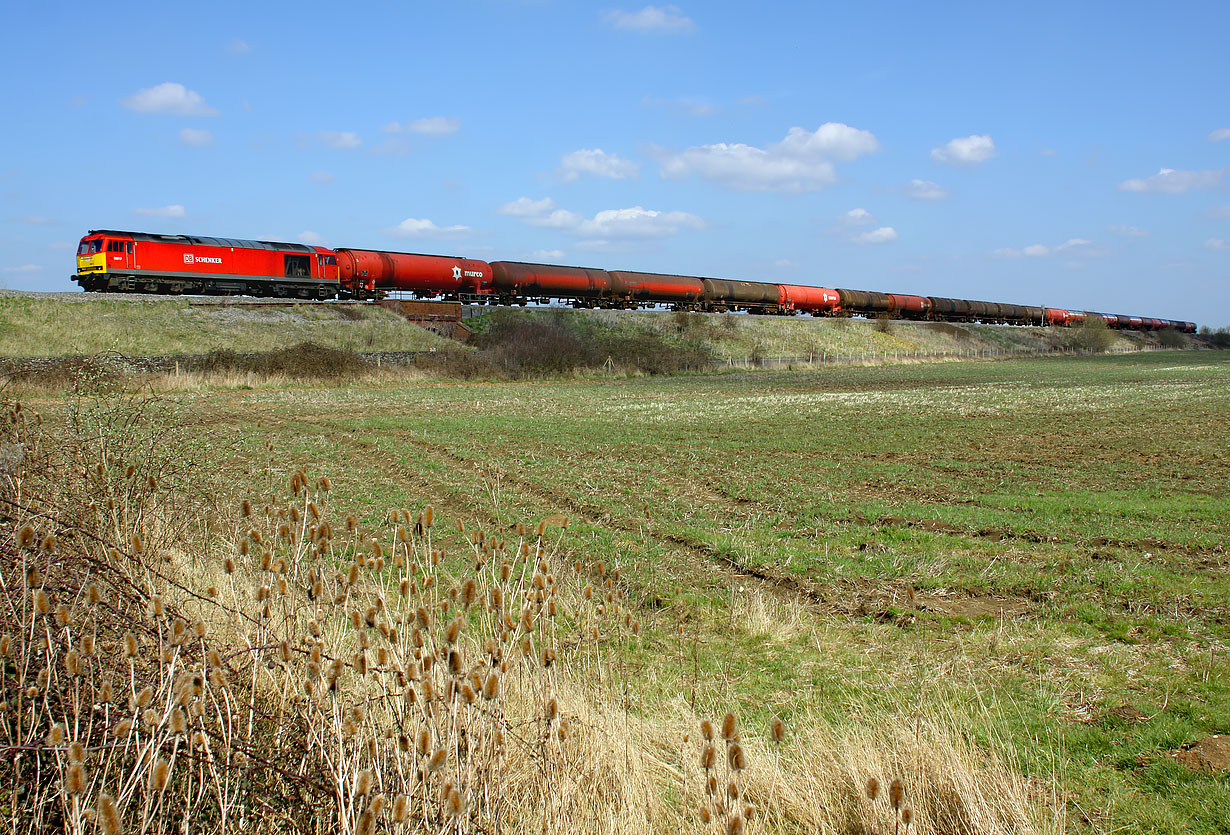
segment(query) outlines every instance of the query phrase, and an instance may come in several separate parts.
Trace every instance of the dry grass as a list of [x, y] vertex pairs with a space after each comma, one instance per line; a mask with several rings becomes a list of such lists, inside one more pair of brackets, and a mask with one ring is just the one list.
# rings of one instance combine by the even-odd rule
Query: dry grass
[[[66, 424], [52, 429], [13, 402], [4, 413], [4, 463], [0, 499], [6, 534], [0, 542], [0, 682], [5, 706], [0, 718], [0, 797], [12, 831], [427, 832], [881, 832], [901, 827], [906, 807], [917, 832], [978, 833], [1057, 831], [1063, 827], [1062, 809], [964, 733], [959, 718], [943, 715], [868, 716], [852, 730], [833, 726], [818, 713], [796, 717], [777, 743], [770, 728], [744, 728], [733, 713], [707, 764], [700, 720], [681, 695], [662, 704], [646, 704], [650, 689], [631, 660], [654, 645], [618, 571], [565, 549], [567, 520], [488, 530], [457, 523], [455, 533], [427, 507], [391, 508], [383, 520], [366, 524], [333, 503], [330, 479], [281, 462], [272, 448], [245, 484], [234, 484], [210, 467], [210, 446], [192, 442], [174, 405], [105, 388], [75, 397]], [[749, 594], [748, 623], [769, 634], [802, 629], [798, 606]], [[905, 784], [901, 810], [863, 794], [870, 777]], [[493, 503], [499, 485], [486, 475]]]

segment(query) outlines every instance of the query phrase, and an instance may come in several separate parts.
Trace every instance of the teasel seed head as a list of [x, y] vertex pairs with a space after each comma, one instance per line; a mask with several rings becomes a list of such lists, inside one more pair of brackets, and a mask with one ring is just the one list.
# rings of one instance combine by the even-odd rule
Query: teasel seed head
[[104, 835], [119, 835], [121, 828], [121, 823], [119, 814], [113, 798], [108, 794], [100, 794], [97, 804], [97, 814]]
[[452, 645], [456, 643], [460, 635], [462, 627], [462, 619], [458, 615], [449, 625], [446, 630], [445, 640], [448, 645]]
[[187, 720], [183, 711], [178, 708], [171, 711], [168, 727], [171, 733], [177, 735], [181, 735], [185, 733], [187, 729]]
[[427, 769], [428, 773], [435, 773], [441, 770], [446, 765], [448, 756], [446, 748], [440, 748], [433, 753], [427, 765]]
[[745, 831], [745, 823], [742, 816], [736, 814], [727, 820], [726, 827], [726, 835], [742, 835]]
[[868, 779], [866, 786], [866, 794], [869, 799], [873, 801], [877, 799], [880, 791], [880, 783], [874, 776]]
[[66, 740], [66, 732], [63, 723], [56, 723], [51, 728], [46, 738], [46, 745], [53, 747], [58, 747], [64, 744]]
[[889, 793], [890, 804], [894, 810], [900, 809], [904, 800], [905, 792], [904, 785], [900, 778], [894, 778], [890, 784]]
[[374, 779], [372, 771], [368, 769], [364, 769], [358, 776], [355, 791], [356, 796], [366, 796], [372, 791]]
[[105, 681], [100, 687], [97, 693], [97, 699], [99, 703], [109, 705], [114, 703], [115, 700], [113, 684], [109, 681]]
[[464, 810], [464, 802], [462, 796], [455, 787], [449, 791], [445, 805], [445, 812], [447, 817], [455, 819], [461, 816]]
[[727, 758], [729, 767], [735, 771], [740, 771], [744, 769], [746, 765], [745, 755], [742, 746], [736, 742], [729, 744], [727, 751]]
[[64, 783], [66, 792], [71, 796], [79, 795], [85, 790], [87, 781], [85, 769], [79, 761], [70, 765], [67, 771]]
[[900, 814], [902, 823], [908, 828], [913, 822], [914, 818], [914, 814], [911, 808], [907, 807], [907, 808], [902, 809]]
[[711, 743], [707, 743], [702, 750], [700, 762], [703, 769], [707, 771], [711, 770], [714, 766], [716, 762], [716, 752], [714, 747]]
[[[27, 524], [21, 527], [18, 532], [17, 539], [17, 544], [20, 550], [33, 550], [37, 542], [36, 532], [32, 526]], [[27, 577], [30, 576], [28, 571]]]
[[405, 795], [398, 795], [394, 802], [392, 815], [394, 823], [399, 824], [403, 824], [407, 822], [409, 817], [409, 798]]
[[75, 650], [69, 650], [65, 656], [65, 664], [66, 672], [72, 677], [78, 677], [84, 674], [84, 666], [78, 654]]
[[699, 816], [703, 825], [709, 825], [712, 820], [712, 814], [707, 804], [704, 804], [699, 809]]
[[170, 770], [169, 763], [161, 757], [157, 757], [150, 773], [150, 788], [153, 792], [160, 793], [165, 791], [169, 782]]
[[45, 616], [50, 612], [51, 606], [50, 600], [44, 589], [37, 589], [34, 594], [34, 610], [37, 615]]
[[133, 725], [133, 720], [126, 718], [118, 722], [113, 729], [113, 735], [117, 738], [127, 736]]
[[736, 719], [733, 712], [727, 712], [723, 718], [721, 726], [721, 734], [723, 738], [728, 741], [732, 741], [737, 739], [737, 726]]
[[740, 787], [736, 781], [732, 780], [728, 782], [727, 791], [727, 797], [733, 801], [738, 801], [741, 795]]
[[141, 690], [135, 699], [135, 708], [145, 708], [150, 704], [153, 698], [153, 690], [151, 686], [147, 686]]
[[771, 724], [771, 740], [775, 743], [779, 744], [784, 741], [786, 730], [784, 721], [779, 717], [774, 717]]

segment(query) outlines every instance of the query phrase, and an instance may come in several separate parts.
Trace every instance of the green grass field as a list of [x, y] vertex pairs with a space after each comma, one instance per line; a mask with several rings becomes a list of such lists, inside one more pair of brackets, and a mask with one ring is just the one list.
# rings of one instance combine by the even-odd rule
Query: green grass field
[[[975, 739], [1003, 754], [1026, 776], [1054, 783], [1072, 830], [1216, 832], [1230, 823], [1228, 776], [1191, 773], [1170, 758], [1184, 744], [1230, 730], [1230, 557], [1229, 357], [1204, 352], [665, 379], [261, 391], [206, 396], [202, 402], [241, 435], [260, 417], [259, 438], [334, 479], [339, 494], [376, 516], [389, 505], [430, 501], [450, 513], [496, 525], [562, 512], [573, 518], [568, 542], [630, 575], [654, 637], [637, 662], [657, 668], [660, 692], [643, 693], [645, 709], [674, 690], [695, 687], [713, 700], [735, 701], [747, 715], [820, 711], [833, 722], [894, 721], [935, 710], [957, 712]], [[738, 610], [761, 594], [801, 600], [796, 622], [751, 628]], [[700, 682], [676, 659], [678, 629], [700, 629]]]
[[[279, 480], [295, 466], [332, 480], [331, 503], [358, 511], [363, 524], [377, 526], [390, 508], [434, 506], [436, 514], [515, 539], [517, 523], [569, 517], [563, 556], [619, 569], [642, 630], [640, 640], [622, 645], [620, 665], [637, 671], [634, 690], [592, 692], [649, 724], [682, 708], [703, 716], [735, 710], [744, 724], [762, 726], [779, 715], [793, 728], [823, 728], [843, 739], [912, 734], [938, 718], [957, 730], [962, 742], [1016, 774], [1038, 831], [1216, 833], [1230, 829], [1230, 773], [1191, 770], [1176, 756], [1188, 745], [1230, 731], [1230, 447], [1230, 356], [1196, 351], [760, 373], [491, 383], [432, 381], [205, 390], [175, 396], [200, 431], [186, 434], [209, 452], [212, 477], [232, 487], [218, 499], [227, 506], [262, 490], [264, 461]], [[63, 414], [67, 401], [51, 395], [33, 404], [50, 416]], [[787, 819], [769, 816], [762, 831], [794, 831]], [[919, 831], [952, 831], [920, 820]], [[970, 823], [965, 831], [1004, 831]]]

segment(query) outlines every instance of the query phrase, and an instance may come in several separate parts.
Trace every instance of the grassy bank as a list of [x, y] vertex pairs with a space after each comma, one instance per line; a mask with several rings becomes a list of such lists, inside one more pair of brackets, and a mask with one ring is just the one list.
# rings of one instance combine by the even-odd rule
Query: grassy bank
[[[61, 294], [0, 293], [0, 357], [87, 355], [110, 351], [126, 354], [204, 353], [215, 350], [243, 352], [275, 350], [305, 342], [354, 351], [418, 351], [453, 344], [375, 305], [304, 304], [280, 307], [235, 302], [194, 306], [187, 299]], [[466, 322], [481, 334], [498, 321], [552, 322], [575, 334], [604, 336], [597, 342], [632, 344], [639, 340], [701, 352], [718, 360], [787, 357], [855, 356], [898, 352], [902, 354], [977, 351], [991, 349], [1033, 351], [1072, 347], [1079, 335], [1075, 330], [908, 322], [675, 313], [517, 309], [487, 312]], [[1111, 333], [1104, 346], [1115, 351], [1159, 344], [1158, 336], [1151, 334]]]

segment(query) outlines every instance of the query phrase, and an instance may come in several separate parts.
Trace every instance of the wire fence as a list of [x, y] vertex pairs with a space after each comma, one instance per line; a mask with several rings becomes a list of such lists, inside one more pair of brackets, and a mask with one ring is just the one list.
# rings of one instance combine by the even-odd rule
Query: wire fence
[[744, 368], [769, 368], [802, 365], [867, 365], [909, 362], [934, 362], [952, 360], [986, 360], [1033, 356], [1074, 356], [1098, 354], [1123, 354], [1166, 349], [1153, 345], [1115, 346], [1102, 351], [1064, 347], [1026, 347], [990, 348], [986, 347], [943, 351], [897, 350], [876, 351], [857, 354], [845, 354], [825, 351], [796, 356], [774, 357], [752, 355], [744, 358], [729, 357], [718, 362], [720, 366]]

